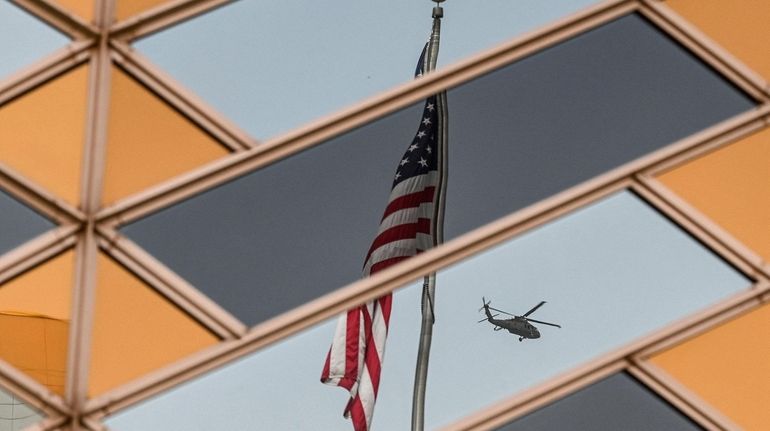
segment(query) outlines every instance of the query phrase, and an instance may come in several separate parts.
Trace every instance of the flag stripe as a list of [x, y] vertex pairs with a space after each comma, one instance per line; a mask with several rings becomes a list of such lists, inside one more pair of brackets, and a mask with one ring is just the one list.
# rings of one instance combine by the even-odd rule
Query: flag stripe
[[417, 207], [424, 203], [434, 202], [433, 201], [435, 190], [435, 186], [430, 186], [417, 192], [400, 196], [390, 202], [386, 209], [382, 218], [384, 220], [389, 215], [396, 211], [406, 208]]
[[[431, 96], [426, 101], [417, 133], [399, 162], [388, 201], [375, 236], [364, 258], [363, 277], [371, 275], [430, 248], [434, 244], [433, 231], [435, 202], [440, 176], [438, 170], [438, 124], [439, 120], [435, 96]], [[350, 310], [339, 318], [333, 341], [322, 372], [322, 382], [343, 387], [349, 391], [350, 397], [343, 415], [350, 418], [355, 431], [368, 431], [371, 425], [374, 406], [380, 386], [380, 379], [387, 334], [391, 315], [392, 295], [388, 294]], [[426, 63], [427, 43], [420, 58], [416, 74], [421, 74]]]

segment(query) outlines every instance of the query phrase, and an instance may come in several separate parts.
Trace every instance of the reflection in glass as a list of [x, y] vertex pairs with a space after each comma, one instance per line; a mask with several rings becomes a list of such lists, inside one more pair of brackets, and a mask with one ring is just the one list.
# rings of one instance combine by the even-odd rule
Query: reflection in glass
[[[427, 394], [426, 425], [431, 429], [446, 424], [649, 333], [748, 286], [749, 281], [633, 195], [623, 191], [438, 273], [435, 325]], [[240, 428], [257, 425], [266, 429], [347, 429], [350, 425], [340, 416], [347, 400], [345, 391], [318, 383], [334, 327], [333, 319], [112, 417], [107, 424], [117, 431], [145, 430], [151, 424], [161, 429]], [[378, 401], [373, 422], [374, 429], [409, 429], [411, 398], [420, 317], [419, 313], [420, 283], [396, 291]], [[561, 323], [562, 329], [540, 325], [541, 339], [518, 341], [516, 337], [503, 331], [495, 332], [488, 323], [477, 324], [482, 295], [496, 307], [520, 314], [543, 299], [549, 302], [537, 311], [537, 319]], [[183, 409], [191, 414], [174, 414]]]
[[40, 60], [44, 57], [67, 43], [68, 39], [43, 23], [8, 1], [2, 1], [0, 5], [0, 51], [3, 55], [0, 65], [0, 80], [15, 72]]
[[53, 228], [54, 224], [31, 209], [4, 192], [0, 189], [0, 229], [3, 233], [0, 237], [0, 254], [4, 253], [42, 233], [47, 230]]
[[627, 374], [621, 372], [601, 380], [499, 428], [498, 431], [538, 431], [571, 430], [613, 431], [617, 430], [632, 431], [667, 430], [695, 431], [701, 429], [674, 408]]
[[35, 409], [26, 404], [25, 402], [13, 395], [1, 389], [0, 390], [0, 431], [20, 431], [33, 424], [42, 420], [42, 415]]
[[[280, 1], [250, 0], [235, 2], [137, 43], [138, 49], [229, 118], [260, 139], [273, 136], [411, 79], [415, 57], [424, 43], [430, 28], [431, 3], [408, 0], [389, 1], [386, 6], [352, 0], [300, 1]], [[598, 2], [594, 0], [517, 0], [516, 2], [474, 3], [458, 2], [446, 5], [439, 62], [450, 64], [525, 32]], [[118, 8], [128, 0], [119, 0]]]
[[[449, 91], [449, 171], [445, 233], [451, 239], [664, 146], [705, 127], [751, 108], [752, 102], [640, 17], [632, 14], [512, 64]], [[363, 259], [379, 222], [393, 176], [393, 164], [402, 157], [404, 146], [413, 139], [421, 105], [417, 104], [126, 226], [121, 231], [247, 325], [253, 325], [316, 298], [359, 278]]]

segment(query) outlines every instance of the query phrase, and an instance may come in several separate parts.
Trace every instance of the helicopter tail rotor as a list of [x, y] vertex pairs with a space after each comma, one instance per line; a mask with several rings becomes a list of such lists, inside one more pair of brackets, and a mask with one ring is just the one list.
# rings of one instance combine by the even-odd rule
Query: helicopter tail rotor
[[490, 301], [486, 301], [484, 297], [482, 295], [482, 307], [478, 309], [479, 312], [483, 311], [485, 307], [489, 306], [491, 303], [491, 299]]

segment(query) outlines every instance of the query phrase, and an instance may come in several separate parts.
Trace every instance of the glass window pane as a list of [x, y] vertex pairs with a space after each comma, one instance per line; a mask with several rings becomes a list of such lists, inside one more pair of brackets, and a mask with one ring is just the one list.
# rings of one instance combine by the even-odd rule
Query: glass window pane
[[527, 431], [578, 430], [607, 431], [624, 430], [628, 431], [667, 430], [695, 431], [702, 429], [626, 373], [617, 373], [524, 416], [498, 429], [498, 431]]
[[[138, 49], [221, 112], [258, 138], [273, 136], [410, 79], [418, 53], [428, 36], [431, 23], [431, 3], [406, 0], [388, 2], [387, 7], [353, 0], [328, 0], [323, 2], [250, 0], [233, 3], [137, 43]], [[515, 2], [500, 2], [480, 4], [459, 2], [445, 4], [440, 64], [449, 64], [593, 4], [597, 0], [519, 0]]]
[[43, 417], [39, 411], [33, 408], [17, 397], [0, 388], [0, 430], [5, 431], [20, 431], [37, 422], [43, 420]]
[[709, 404], [715, 407], [744, 429], [751, 430], [769, 429], [770, 425], [770, 412], [767, 408], [770, 398], [770, 368], [767, 363], [770, 356], [770, 306], [766, 305], [719, 326], [705, 333], [684, 342], [652, 358], [651, 362], [664, 370]]
[[9, 195], [0, 190], [0, 223], [3, 233], [0, 237], [0, 254], [4, 253], [42, 233], [47, 230], [53, 228], [55, 225], [39, 214], [21, 203]]
[[74, 252], [70, 250], [11, 280], [0, 287], [0, 331], [3, 335], [0, 339], [0, 357], [57, 393], [63, 395], [65, 378], [69, 320], [71, 315], [70, 306], [74, 267]]
[[71, 204], [77, 205], [79, 201], [80, 182], [84, 140], [86, 107], [86, 92], [88, 77], [88, 67], [81, 66], [0, 107], [0, 161], [56, 194]]
[[[623, 191], [438, 273], [436, 297], [436, 318], [427, 393], [426, 424], [429, 430], [446, 424], [612, 350], [749, 286], [749, 281], [632, 194]], [[168, 429], [260, 427], [266, 429], [344, 429], [347, 425], [341, 414], [347, 400], [345, 390], [323, 386], [318, 381], [336, 323], [333, 319], [108, 419], [108, 426], [119, 431], [143, 430], [150, 424]], [[395, 294], [373, 429], [408, 429], [414, 368], [419, 334], [421, 282]], [[496, 330], [487, 322], [478, 323], [482, 295], [491, 300], [493, 306], [514, 314], [523, 313], [543, 299], [549, 302], [530, 317], [562, 325], [562, 329], [536, 323], [541, 339], [517, 341], [518, 335]], [[191, 414], [175, 415], [182, 407]], [[296, 414], [296, 406], [303, 406], [303, 414]]]
[[[540, 200], [753, 106], [749, 100], [639, 17], [633, 14], [449, 91], [449, 177], [446, 220], [446, 235], [450, 239]], [[383, 211], [396, 164], [414, 135], [422, 106], [415, 105], [125, 227], [121, 231], [244, 322], [253, 325], [359, 278], [361, 266]]]
[[119, 69], [114, 68], [111, 76], [110, 111], [106, 164], [103, 191], [103, 202], [108, 204], [219, 157], [226, 155], [228, 151], [211, 137]]
[[25, 12], [8, 1], [2, 1], [0, 5], [0, 51], [3, 55], [0, 65], [0, 79], [4, 78], [21, 69], [34, 63], [53, 51], [66, 45], [68, 39], [42, 22]]
[[735, 2], [724, 2], [717, 0], [667, 0], [666, 4], [694, 24], [709, 37], [725, 48], [733, 55], [766, 78], [770, 78], [770, 57], [767, 50], [767, 42], [768, 32], [766, 22], [770, 12], [770, 3], [759, 0], [747, 0]]
[[217, 337], [198, 324], [186, 314], [110, 258], [100, 254], [98, 259], [97, 286], [91, 347], [91, 367], [89, 377], [89, 393], [93, 396], [143, 375], [217, 342]]
[[770, 195], [768, 169], [770, 165], [770, 129], [765, 129], [730, 145], [709, 153], [663, 174], [658, 177], [663, 183], [764, 258], [770, 261], [770, 230], [767, 225], [770, 220]]

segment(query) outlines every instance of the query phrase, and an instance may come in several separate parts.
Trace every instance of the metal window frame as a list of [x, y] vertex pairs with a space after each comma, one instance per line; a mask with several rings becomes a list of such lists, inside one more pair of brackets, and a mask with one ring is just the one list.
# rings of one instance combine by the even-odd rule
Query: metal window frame
[[[767, 81], [658, 0], [608, 0], [417, 80], [406, 83], [263, 143], [254, 139], [131, 48], [129, 43], [231, 2], [227, 0], [173, 0], [116, 23], [114, 18], [115, 0], [95, 0], [95, 22], [88, 23], [49, 0], [12, 0], [15, 4], [72, 38], [73, 42], [35, 64], [0, 82], [0, 106], [83, 64], [89, 63], [88, 107], [80, 206], [74, 207], [6, 166], [0, 165], [0, 187], [60, 225], [0, 257], [0, 284], [73, 247], [77, 251], [66, 392], [61, 398], [0, 359], [0, 384], [49, 416], [31, 429], [107, 430], [102, 421], [105, 416], [292, 335], [350, 307], [399, 288], [429, 272], [443, 268], [618, 191], [627, 188], [755, 282], [751, 288], [650, 335], [644, 337], [449, 425], [452, 430], [484, 430], [498, 426], [618, 371], [626, 371], [705, 429], [734, 429], [736, 425], [646, 360], [651, 355], [736, 315], [751, 311], [770, 301], [770, 264], [655, 179], [656, 175], [770, 126], [770, 88]], [[756, 109], [727, 120], [479, 228], [371, 277], [351, 284], [250, 329], [115, 230], [120, 225], [319, 144], [328, 139], [400, 109], [442, 89], [452, 87], [629, 13], [638, 13], [757, 101]], [[109, 256], [222, 340], [220, 343], [92, 399], [87, 399], [89, 351], [95, 284], [96, 259], [100, 252]], [[234, 153], [102, 208], [99, 201], [104, 167], [111, 67], [119, 67]]]

